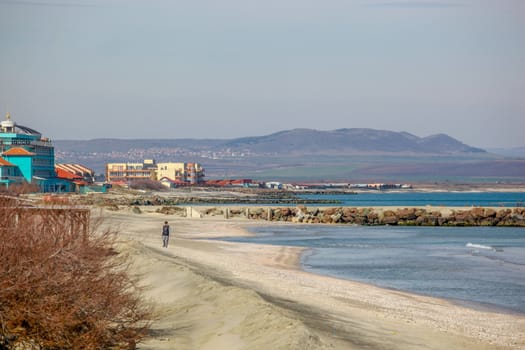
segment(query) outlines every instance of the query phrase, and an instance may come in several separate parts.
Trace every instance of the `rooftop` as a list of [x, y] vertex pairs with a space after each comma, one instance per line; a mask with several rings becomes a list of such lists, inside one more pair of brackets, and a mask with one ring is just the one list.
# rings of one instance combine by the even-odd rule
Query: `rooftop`
[[56, 169], [57, 177], [59, 178], [71, 180], [82, 180], [82, 176], [81, 176], [58, 167], [56, 167]]
[[33, 156], [36, 154], [31, 152], [30, 152], [23, 148], [17, 147], [13, 147], [15, 148], [10, 148], [10, 149], [2, 153], [2, 155], [7, 156]]
[[16, 166], [7, 161], [2, 158], [0, 158], [0, 166], [11, 166], [13, 167]]

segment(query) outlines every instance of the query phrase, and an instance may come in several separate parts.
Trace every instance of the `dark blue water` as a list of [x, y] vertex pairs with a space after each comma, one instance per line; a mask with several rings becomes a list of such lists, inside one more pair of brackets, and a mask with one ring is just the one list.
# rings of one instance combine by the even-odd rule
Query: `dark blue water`
[[525, 314], [525, 228], [489, 228], [399, 227], [324, 226], [320, 225], [287, 225], [255, 228], [255, 237], [227, 239], [234, 241], [305, 247], [309, 248], [302, 258], [302, 263], [305, 270], [316, 273], [373, 284], [378, 286], [414, 292], [420, 294], [451, 299], [465, 304], [483, 306]]
[[525, 192], [434, 192], [430, 193], [426, 192], [388, 192], [374, 191], [360, 193], [353, 195], [300, 195], [299, 198], [316, 199], [328, 199], [339, 200], [343, 206], [422, 206], [430, 205], [437, 206], [488, 206], [492, 207], [507, 206], [525, 206]]

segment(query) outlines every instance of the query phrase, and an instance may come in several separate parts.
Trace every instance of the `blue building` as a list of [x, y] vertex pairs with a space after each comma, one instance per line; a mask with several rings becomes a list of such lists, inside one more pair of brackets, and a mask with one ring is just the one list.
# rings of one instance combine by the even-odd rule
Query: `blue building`
[[0, 184], [8, 187], [13, 183], [27, 182], [28, 183], [37, 184], [42, 192], [70, 192], [72, 189], [72, 183], [56, 177], [55, 168], [54, 148], [51, 141], [47, 138], [42, 137], [41, 133], [27, 127], [19, 125], [12, 121], [9, 113], [7, 113], [6, 119], [0, 123], [0, 156], [3, 160], [0, 164]]
[[9, 187], [10, 184], [17, 183], [24, 183], [25, 179], [20, 170], [19, 167], [11, 163], [0, 157], [0, 186], [4, 186]]

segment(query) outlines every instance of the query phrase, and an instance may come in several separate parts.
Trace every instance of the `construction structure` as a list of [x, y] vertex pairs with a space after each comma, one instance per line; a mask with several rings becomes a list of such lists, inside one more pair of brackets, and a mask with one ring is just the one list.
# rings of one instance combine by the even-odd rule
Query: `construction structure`
[[200, 164], [196, 163], [185, 163], [181, 162], [175, 163], [171, 162], [157, 163], [152, 159], [146, 160], [142, 163], [106, 163], [106, 181], [109, 183], [128, 183], [136, 181], [147, 180], [160, 181], [167, 184], [171, 187], [183, 185], [199, 184], [204, 181], [204, 170]]
[[159, 163], [157, 167], [157, 180], [167, 179], [172, 180], [176, 184], [201, 184], [204, 180], [204, 170], [200, 164], [196, 163]]
[[0, 163], [0, 185], [8, 187], [13, 184], [22, 183], [26, 183], [35, 184], [39, 186], [41, 192], [70, 192], [72, 189], [72, 183], [56, 177], [55, 164], [54, 148], [51, 141], [36, 130], [20, 125], [11, 120], [11, 115], [7, 112], [6, 119], [0, 123], [0, 156], [2, 160]]
[[106, 182], [113, 183], [126, 183], [143, 180], [156, 180], [156, 170], [157, 166], [154, 160], [146, 160], [142, 163], [107, 163], [105, 172]]
[[74, 190], [75, 192], [83, 194], [92, 192], [103, 193], [107, 192], [107, 186], [98, 184], [95, 184], [95, 174], [93, 170], [84, 166], [80, 164], [56, 164], [55, 168], [56, 170], [57, 177], [71, 182], [74, 184]]
[[151, 159], [147, 159], [140, 163], [106, 163], [106, 181], [109, 183], [128, 183], [136, 181], [147, 180], [159, 181], [170, 184], [170, 187], [199, 184], [204, 181], [204, 170], [200, 164], [196, 163], [157, 163]]
[[87, 184], [93, 184], [95, 181], [95, 172], [91, 169], [84, 166], [80, 164], [56, 164], [55, 169], [58, 177], [63, 178], [72, 174], [79, 178]]

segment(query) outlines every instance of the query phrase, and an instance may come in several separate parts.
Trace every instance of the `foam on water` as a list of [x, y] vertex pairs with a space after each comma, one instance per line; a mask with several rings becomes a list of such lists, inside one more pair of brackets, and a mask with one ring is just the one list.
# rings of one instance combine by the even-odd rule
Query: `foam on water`
[[488, 250], [496, 251], [495, 247], [483, 245], [479, 244], [475, 244], [468, 242], [465, 246], [469, 248], [483, 249]]

